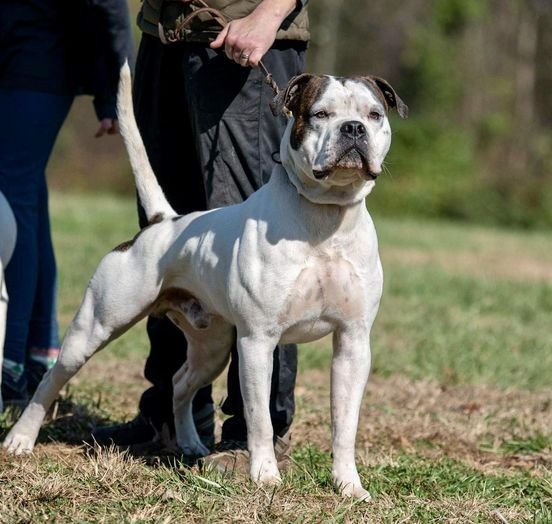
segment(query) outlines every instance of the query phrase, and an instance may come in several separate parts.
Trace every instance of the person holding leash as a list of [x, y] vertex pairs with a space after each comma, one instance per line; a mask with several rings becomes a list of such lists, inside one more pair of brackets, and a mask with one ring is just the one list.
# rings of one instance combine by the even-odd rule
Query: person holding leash
[[47, 369], [53, 365], [60, 347], [56, 314], [56, 267], [50, 231], [47, 188], [45, 169], [57, 135], [76, 95], [85, 93], [94, 95], [94, 105], [100, 124], [96, 136], [117, 133], [115, 106], [120, 66], [131, 53], [130, 25], [126, 0], [74, 0], [67, 2], [52, 0], [3, 0], [0, 4], [0, 181], [0, 187], [14, 212], [17, 224], [17, 241], [14, 253], [5, 275], [10, 301], [8, 310], [3, 368], [2, 395], [7, 405], [25, 405]]
[[[155, 174], [171, 205], [180, 214], [240, 203], [266, 182], [278, 157], [279, 143], [285, 127], [285, 118], [271, 115], [269, 104], [274, 94], [265, 82], [265, 73], [258, 67], [260, 59], [278, 85], [284, 86], [294, 76], [303, 72], [305, 52], [309, 36], [306, 0], [201, 1], [144, 0], [137, 22], [143, 33], [137, 58], [134, 83], [134, 103], [137, 122]], [[142, 450], [159, 441], [159, 436], [174, 435], [172, 404], [172, 377], [186, 359], [186, 341], [180, 330], [165, 317], [148, 319], [147, 328], [151, 346], [144, 373], [152, 385], [141, 397], [138, 416], [130, 422], [96, 429], [91, 435], [99, 445], [113, 444]], [[222, 471], [247, 467], [246, 428], [239, 382], [237, 355], [234, 347], [228, 373], [228, 393], [221, 410], [228, 416], [222, 426], [222, 440], [205, 462]], [[296, 345], [282, 345], [275, 350], [270, 406], [277, 456], [284, 458], [289, 449], [289, 430], [294, 412], [294, 391], [297, 362]], [[214, 407], [210, 385], [198, 392], [194, 400], [194, 420], [203, 443], [212, 450], [214, 443]], [[147, 226], [144, 214], [139, 210], [140, 226]]]

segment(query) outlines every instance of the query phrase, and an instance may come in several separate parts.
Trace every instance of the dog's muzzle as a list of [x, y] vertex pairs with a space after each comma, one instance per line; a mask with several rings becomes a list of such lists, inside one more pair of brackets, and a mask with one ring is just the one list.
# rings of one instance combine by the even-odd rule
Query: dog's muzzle
[[331, 176], [333, 170], [337, 168], [344, 169], [352, 169], [362, 171], [364, 178], [369, 181], [375, 180], [379, 173], [374, 172], [370, 167], [367, 148], [367, 131], [365, 126], [361, 121], [351, 120], [343, 123], [339, 129], [339, 151], [336, 155], [331, 167], [327, 169], [313, 171], [313, 176], [318, 180], [323, 180]]

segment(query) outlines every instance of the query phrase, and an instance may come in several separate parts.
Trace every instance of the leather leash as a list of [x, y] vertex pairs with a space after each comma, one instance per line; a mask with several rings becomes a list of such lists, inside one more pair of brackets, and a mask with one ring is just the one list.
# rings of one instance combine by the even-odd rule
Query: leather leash
[[[230, 21], [224, 16], [222, 12], [207, 5], [204, 0], [191, 0], [193, 1], [188, 3], [195, 3], [202, 6], [193, 11], [176, 25], [173, 34], [177, 34], [187, 27], [194, 18], [204, 13], [208, 14], [224, 29]], [[264, 74], [265, 76], [265, 81], [272, 89], [275, 95], [279, 94], [279, 88], [272, 76], [262, 61], [259, 61], [259, 66]], [[175, 36], [167, 36], [160, 21], [158, 24], [158, 29], [160, 40], [165, 44], [176, 42], [180, 40]]]

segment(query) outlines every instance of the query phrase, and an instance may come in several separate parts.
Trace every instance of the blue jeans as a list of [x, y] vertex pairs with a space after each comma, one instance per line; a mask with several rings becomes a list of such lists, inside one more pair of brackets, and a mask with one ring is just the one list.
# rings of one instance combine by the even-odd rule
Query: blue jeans
[[59, 131], [72, 104], [73, 96], [58, 95], [29, 90], [0, 88], [0, 184], [0, 188], [13, 209], [18, 229], [16, 247], [12, 258], [6, 269], [5, 275], [9, 298], [4, 356], [2, 392], [5, 399], [26, 397], [29, 378], [27, 372], [30, 348], [46, 349], [60, 347], [56, 314], [56, 265], [50, 231], [47, 187], [45, 169]]

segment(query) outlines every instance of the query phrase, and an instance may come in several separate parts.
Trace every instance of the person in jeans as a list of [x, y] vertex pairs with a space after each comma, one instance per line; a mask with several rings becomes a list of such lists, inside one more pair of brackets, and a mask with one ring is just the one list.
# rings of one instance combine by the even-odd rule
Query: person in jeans
[[47, 187], [45, 169], [56, 138], [76, 95], [85, 93], [94, 95], [94, 105], [100, 125], [96, 136], [117, 133], [115, 106], [120, 65], [132, 50], [128, 8], [125, 0], [72, 0], [68, 2], [53, 0], [3, 0], [0, 4], [0, 151], [0, 188], [13, 210], [17, 224], [17, 241], [12, 259], [6, 269], [5, 276], [9, 297], [3, 367], [2, 394], [6, 404], [24, 405], [36, 388], [43, 374], [55, 362], [60, 346], [56, 314], [56, 266], [50, 230]]
[[[260, 58], [279, 86], [284, 86], [290, 78], [303, 72], [306, 46], [309, 38], [307, 13], [304, 3], [293, 0], [178, 2], [145, 0], [137, 19], [143, 33], [137, 57], [134, 84], [134, 104], [137, 121], [151, 164], [160, 184], [173, 208], [182, 214], [240, 203], [267, 181], [278, 158], [279, 144], [286, 124], [285, 119], [271, 115], [269, 104], [274, 95], [258, 65]], [[146, 446], [160, 435], [173, 435], [172, 377], [186, 359], [186, 341], [180, 330], [165, 317], [148, 319], [147, 327], [151, 348], [145, 367], [145, 377], [153, 384], [141, 397], [138, 416], [128, 423], [96, 429], [92, 435], [98, 443], [125, 446]], [[281, 345], [275, 351], [270, 408], [277, 450], [286, 451], [294, 409], [294, 390], [297, 362], [296, 345]], [[227, 469], [235, 466], [234, 459], [243, 455], [247, 436], [239, 383], [237, 353], [234, 347], [228, 373], [228, 391], [221, 410], [228, 416], [222, 425], [222, 439], [215, 450], [235, 449], [237, 454], [223, 454], [215, 465]], [[193, 403], [196, 426], [204, 444], [212, 449], [214, 442], [214, 409], [210, 385], [198, 391]], [[211, 14], [203, 13], [184, 26], [182, 22], [192, 11], [205, 4], [220, 11], [230, 23], [223, 30]], [[140, 225], [146, 226], [144, 214], [140, 212]]]

